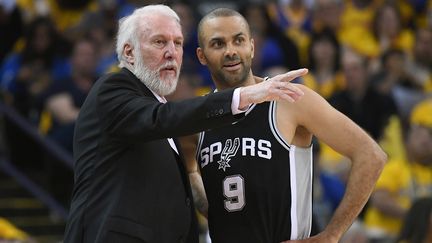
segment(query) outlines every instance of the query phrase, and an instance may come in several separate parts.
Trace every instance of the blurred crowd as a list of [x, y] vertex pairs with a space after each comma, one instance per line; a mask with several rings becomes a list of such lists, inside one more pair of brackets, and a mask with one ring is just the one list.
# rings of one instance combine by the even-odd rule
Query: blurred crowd
[[[174, 100], [205, 94], [214, 88], [209, 72], [197, 60], [195, 50], [198, 45], [196, 31], [197, 23], [206, 10], [220, 5], [232, 7], [240, 11], [249, 22], [255, 43], [255, 53], [252, 69], [256, 75], [269, 76], [301, 67], [309, 68], [308, 76], [294, 81], [304, 84], [322, 95], [330, 104], [353, 120], [379, 142], [389, 156], [389, 161], [365, 209], [344, 238], [343, 242], [431, 242], [414, 240], [420, 238], [424, 240], [432, 231], [430, 198], [432, 194], [432, 0], [305, 0], [202, 2], [198, 5], [188, 1], [104, 0], [0, 0], [0, 86], [1, 102], [15, 109], [43, 134], [71, 153], [74, 122], [89, 90], [97, 78], [105, 73], [118, 69], [115, 51], [116, 22], [139, 6], [155, 3], [169, 4], [180, 16], [185, 37], [183, 66], [177, 90], [169, 99]], [[350, 163], [325, 144], [315, 141], [314, 233], [325, 226], [342, 197]], [[414, 227], [412, 213], [423, 214], [427, 214], [423, 227]], [[10, 237], [3, 233], [0, 223], [0, 239]], [[414, 207], [418, 200], [421, 206]]]

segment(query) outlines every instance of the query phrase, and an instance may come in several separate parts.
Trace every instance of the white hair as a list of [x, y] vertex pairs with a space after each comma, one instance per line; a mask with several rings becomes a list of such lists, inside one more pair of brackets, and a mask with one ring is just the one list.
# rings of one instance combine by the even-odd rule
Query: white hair
[[180, 19], [176, 12], [169, 7], [165, 5], [161, 4], [155, 5], [148, 5], [134, 10], [132, 14], [124, 17], [119, 20], [119, 24], [117, 36], [116, 51], [119, 62], [119, 67], [126, 67], [130, 69], [131, 65], [127, 61], [123, 54], [124, 47], [127, 43], [135, 48], [139, 48], [140, 31], [138, 30], [139, 22], [141, 18], [156, 14], [160, 14], [174, 19], [180, 24]]

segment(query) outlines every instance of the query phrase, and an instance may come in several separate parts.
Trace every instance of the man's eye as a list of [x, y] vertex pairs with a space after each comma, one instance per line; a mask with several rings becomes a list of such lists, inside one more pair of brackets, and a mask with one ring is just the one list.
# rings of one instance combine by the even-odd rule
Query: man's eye
[[222, 46], [224, 44], [220, 41], [216, 41], [212, 43], [212, 47], [217, 48]]
[[163, 40], [155, 40], [155, 44], [160, 45], [164, 45], [165, 43], [165, 41]]
[[238, 38], [237, 40], [236, 38], [236, 43], [239, 44], [243, 43], [244, 42], [244, 38]]

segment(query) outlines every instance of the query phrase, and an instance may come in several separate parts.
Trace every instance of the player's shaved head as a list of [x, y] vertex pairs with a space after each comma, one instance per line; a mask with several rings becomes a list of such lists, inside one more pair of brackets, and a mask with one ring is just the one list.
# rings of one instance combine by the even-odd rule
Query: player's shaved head
[[245, 25], [247, 30], [247, 33], [250, 37], [251, 31], [249, 25], [244, 17], [238, 12], [232, 9], [226, 8], [218, 8], [213, 10], [204, 16], [201, 20], [198, 25], [198, 39], [199, 45], [202, 49], [204, 46], [203, 47], [204, 37], [204, 26], [206, 22], [212, 19], [222, 17], [237, 17], [241, 18]]

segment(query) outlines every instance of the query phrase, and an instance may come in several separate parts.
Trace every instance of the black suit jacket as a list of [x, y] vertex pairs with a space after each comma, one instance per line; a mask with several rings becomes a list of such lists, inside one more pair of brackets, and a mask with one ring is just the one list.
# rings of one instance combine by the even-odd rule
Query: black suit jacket
[[224, 91], [179, 102], [169, 102], [165, 104], [159, 103], [150, 90], [127, 69], [123, 68], [119, 72], [107, 75], [96, 82], [82, 107], [76, 123], [74, 139], [75, 179], [69, 218], [67, 223], [64, 243], [86, 242], [90, 243], [129, 242], [198, 242], [198, 231], [190, 186], [184, 167], [182, 154], [178, 155], [170, 147], [166, 138], [180, 136], [231, 123], [243, 117], [232, 115], [231, 108], [233, 90]]

